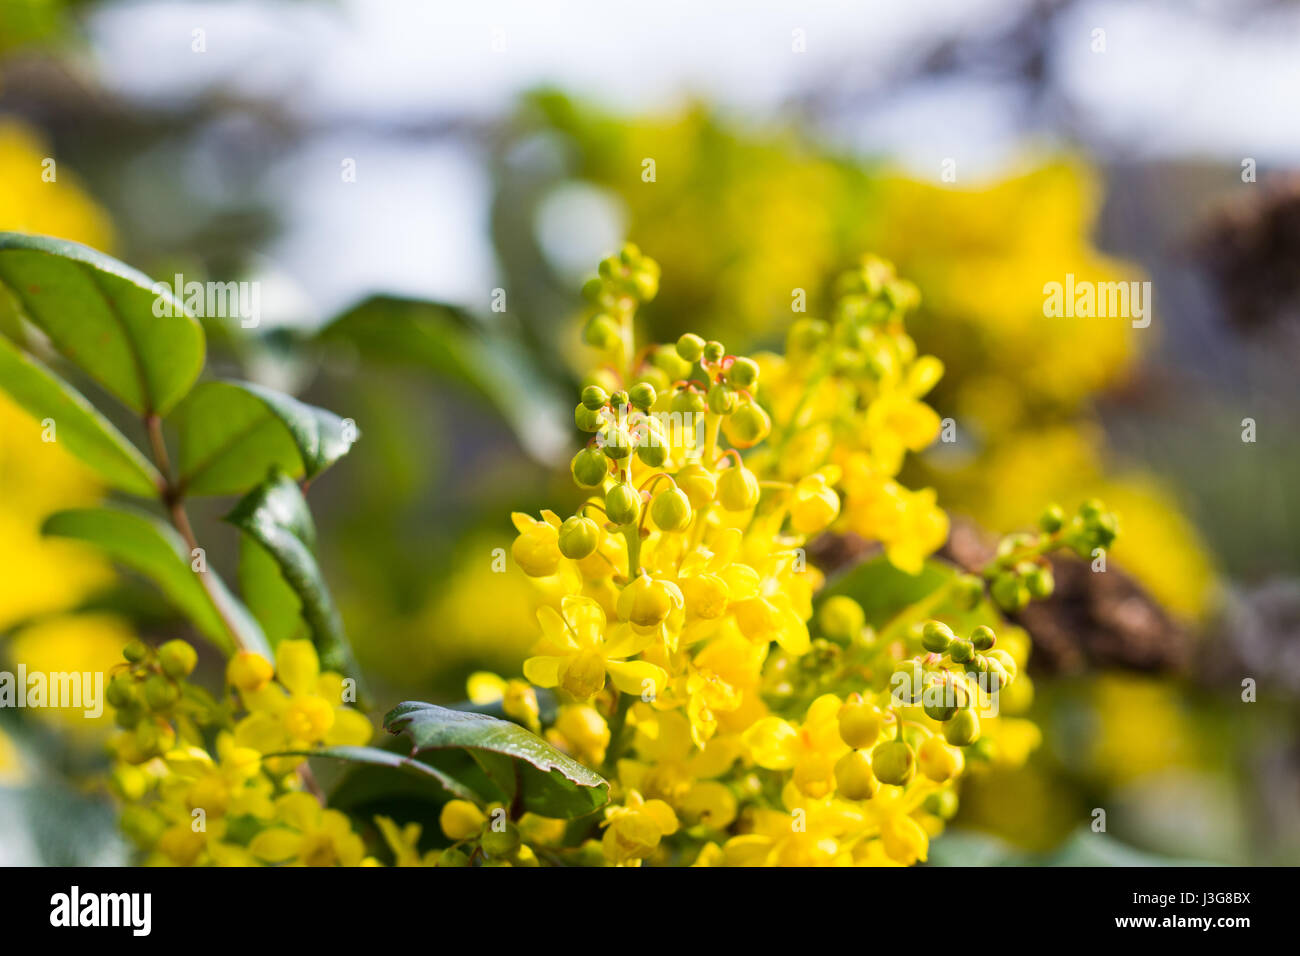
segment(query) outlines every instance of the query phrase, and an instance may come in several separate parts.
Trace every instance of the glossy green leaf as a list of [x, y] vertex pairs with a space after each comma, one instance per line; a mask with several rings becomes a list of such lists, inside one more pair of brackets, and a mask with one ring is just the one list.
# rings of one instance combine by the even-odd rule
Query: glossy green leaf
[[306, 635], [307, 626], [302, 617], [302, 604], [297, 595], [284, 579], [274, 558], [255, 540], [246, 534], [240, 533], [238, 580], [240, 593], [249, 610], [261, 625], [273, 650], [283, 640]]
[[190, 618], [202, 634], [228, 654], [240, 646], [272, 658], [261, 628], [229, 591], [211, 567], [200, 573], [192, 569], [192, 557], [186, 543], [172, 527], [152, 514], [128, 509], [90, 508], [58, 512], [46, 519], [42, 531], [48, 535], [81, 540], [98, 546], [119, 562], [152, 580], [175, 606]]
[[0, 337], [0, 387], [39, 422], [49, 419], [54, 423], [55, 442], [89, 466], [113, 488], [143, 496], [156, 496], [163, 479], [145, 456], [75, 389], [7, 339]]
[[385, 718], [384, 727], [392, 733], [407, 735], [413, 743], [412, 756], [432, 749], [463, 748], [471, 753], [494, 782], [503, 789], [520, 809], [555, 818], [572, 818], [587, 815], [608, 801], [608, 783], [601, 776], [566, 755], [520, 725], [482, 714], [459, 711], [421, 702], [408, 702], [398, 705]]
[[186, 313], [161, 283], [156, 285], [145, 275], [116, 260], [79, 243], [7, 231], [0, 234], [0, 281], [10, 290], [26, 318], [46, 334], [55, 348], [133, 410], [142, 414], [166, 414], [189, 391], [203, 367], [205, 350], [204, 335], [199, 321]]
[[174, 419], [179, 429], [178, 484], [188, 494], [232, 494], [245, 492], [262, 481], [273, 466], [294, 477], [313, 478], [348, 452], [358, 433], [353, 425], [331, 412], [301, 402], [291, 396], [250, 383], [215, 380], [198, 385], [177, 411]]
[[318, 339], [327, 344], [347, 344], [365, 360], [423, 370], [438, 380], [459, 382], [487, 400], [509, 424], [523, 448], [541, 460], [557, 460], [568, 448], [569, 434], [564, 424], [571, 416], [571, 407], [561, 400], [556, 386], [537, 374], [528, 355], [510, 339], [488, 327], [475, 325], [463, 311], [440, 303], [380, 296], [365, 300], [323, 328]]
[[297, 484], [285, 474], [276, 471], [240, 501], [225, 519], [256, 541], [273, 559], [283, 578], [301, 602], [302, 615], [309, 628], [323, 667], [360, 680], [360, 673], [354, 662], [340, 615], [334, 603], [314, 555], [315, 529], [308, 506]]
[[[473, 790], [438, 768], [404, 755], [369, 746], [336, 746], [307, 751], [288, 751], [283, 755], [333, 759], [353, 763], [394, 769], [435, 784], [439, 788], [454, 797], [482, 804], [482, 800]], [[268, 757], [281, 755], [271, 753]]]

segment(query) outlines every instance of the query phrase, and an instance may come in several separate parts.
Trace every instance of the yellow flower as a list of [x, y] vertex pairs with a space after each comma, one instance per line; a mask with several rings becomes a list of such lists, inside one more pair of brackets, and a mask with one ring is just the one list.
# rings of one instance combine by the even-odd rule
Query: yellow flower
[[678, 830], [678, 820], [673, 810], [666, 802], [659, 800], [645, 800], [637, 791], [629, 791], [623, 805], [606, 808], [606, 818], [602, 825], [605, 829], [601, 845], [606, 860], [617, 865], [640, 865], [640, 861], [655, 852], [664, 836], [670, 835]]
[[441, 851], [431, 850], [422, 854], [417, 850], [422, 831], [420, 824], [412, 822], [400, 828], [391, 818], [384, 816], [375, 816], [375, 823], [381, 834], [393, 853], [396, 867], [435, 867]]
[[271, 799], [273, 788], [270, 780], [261, 773], [261, 753], [251, 748], [238, 746], [230, 733], [222, 732], [217, 739], [218, 760], [214, 761], [207, 751], [195, 746], [174, 750], [165, 755], [164, 760], [174, 776], [165, 781], [163, 790], [183, 795], [184, 804], [191, 809], [202, 809], [210, 819], [224, 815], [269, 818], [273, 811]]
[[866, 415], [867, 440], [877, 467], [886, 474], [896, 475], [901, 467], [906, 451], [920, 451], [933, 442], [938, 435], [941, 425], [940, 417], [926, 404], [906, 395], [895, 394], [878, 398], [869, 405]]
[[838, 516], [840, 509], [839, 497], [831, 486], [839, 479], [839, 469], [833, 467], [822, 471], [815, 472], [799, 480], [794, 487], [790, 504], [790, 513], [792, 524], [796, 532], [806, 535], [813, 535], [827, 528]]
[[264, 830], [252, 839], [249, 848], [254, 857], [266, 863], [301, 866], [359, 866], [365, 862], [364, 844], [360, 837], [353, 832], [348, 817], [339, 811], [323, 809], [317, 800], [307, 793], [295, 792], [283, 795], [275, 801], [275, 825]]
[[607, 639], [605, 612], [595, 600], [571, 595], [563, 599], [561, 613], [549, 607], [542, 607], [537, 614], [543, 633], [535, 649], [535, 655], [524, 662], [524, 675], [539, 687], [558, 687], [580, 700], [588, 699], [605, 687], [606, 674], [621, 692], [637, 696], [647, 694], [658, 695], [666, 685], [667, 676], [663, 669], [649, 662], [626, 660], [646, 648], [655, 636], [640, 633], [626, 624], [612, 627]]
[[524, 572], [532, 577], [549, 577], [557, 572], [563, 555], [559, 551], [558, 533], [561, 522], [558, 516], [549, 511], [543, 511], [543, 520], [539, 521], [528, 515], [518, 512], [512, 514], [512, 520], [519, 534], [512, 545], [511, 552], [515, 561]]
[[[367, 717], [344, 703], [344, 684], [341, 675], [330, 672], [321, 673], [316, 649], [309, 640], [283, 640], [277, 650], [276, 682], [242, 695], [249, 712], [235, 727], [235, 743], [265, 754], [310, 749], [319, 745], [363, 745], [371, 739], [373, 729]], [[287, 772], [303, 761], [304, 757], [286, 757], [268, 763], [273, 772]]]
[[593, 707], [583, 704], [560, 706], [554, 725], [546, 736], [555, 745], [589, 766], [599, 767], [604, 761], [611, 737], [609, 727], [603, 716]]
[[761, 767], [774, 770], [792, 770], [794, 783], [807, 797], [818, 798], [829, 794], [835, 787], [834, 767], [840, 757], [850, 749], [840, 736], [838, 714], [843, 702], [835, 694], [825, 694], [812, 702], [802, 724], [796, 725], [777, 717], [766, 717], [758, 721], [742, 736], [750, 758]]
[[915, 575], [921, 571], [925, 558], [942, 546], [947, 539], [949, 523], [946, 513], [937, 506], [935, 491], [929, 488], [913, 491], [886, 477], [861, 455], [851, 456], [845, 467], [845, 486], [848, 499], [846, 522], [849, 529], [867, 538], [878, 540], [883, 544], [889, 561], [901, 570]]

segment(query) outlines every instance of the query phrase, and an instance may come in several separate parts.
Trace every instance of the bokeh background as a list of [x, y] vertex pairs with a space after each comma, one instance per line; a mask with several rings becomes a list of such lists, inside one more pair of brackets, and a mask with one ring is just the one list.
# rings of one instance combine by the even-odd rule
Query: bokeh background
[[[957, 521], [946, 556], [959, 562], [980, 551], [986, 531], [1024, 528], [1049, 499], [1070, 507], [1095, 494], [1121, 513], [1123, 536], [1103, 577], [1059, 566], [1060, 595], [1021, 619], [1036, 641], [1031, 673], [1045, 744], [1026, 769], [987, 777], [969, 790], [954, 829], [934, 846], [934, 862], [1300, 862], [1300, 315], [1300, 71], [1300, 4], [1278, 0], [1075, 2], [1071, 0], [915, 0], [909, 4], [660, 0], [653, 4], [358, 0], [224, 3], [7, 0], [0, 1], [0, 227], [68, 237], [110, 252], [153, 276], [260, 282], [262, 325], [205, 319], [217, 371], [269, 383], [358, 421], [364, 441], [312, 491], [326, 570], [381, 704], [408, 698], [456, 700], [477, 668], [515, 675], [534, 634], [531, 592], [520, 575], [492, 573], [492, 553], [512, 539], [508, 513], [573, 501], [566, 467], [573, 388], [586, 359], [577, 334], [580, 280], [626, 236], [663, 264], [663, 289], [646, 318], [659, 339], [699, 330], [743, 352], [781, 342], [795, 288], [806, 289], [813, 315], [829, 303], [829, 280], [867, 250], [892, 258], [923, 292], [915, 336], [950, 369], [933, 402], [961, 436], [912, 462], [909, 483], [932, 483]], [[39, 427], [0, 397], [0, 660], [51, 670], [107, 668], [132, 634], [164, 639], [187, 631], [153, 592], [80, 548], [39, 538], [42, 516], [103, 495], [81, 466], [38, 449]], [[103, 728], [48, 712], [0, 711], [0, 863], [114, 863], [126, 859], [97, 771]], [[1155, 305], [1148, 329], [1114, 319], [1045, 319], [1042, 286], [1069, 273], [1098, 280], [1151, 280]], [[235, 579], [233, 531], [209, 524], [217, 565]], [[853, 561], [861, 542], [827, 545], [827, 563]], [[1094, 808], [1107, 809], [1107, 840], [1087, 838]], [[1242, 442], [1244, 418], [1256, 421], [1258, 441]]]

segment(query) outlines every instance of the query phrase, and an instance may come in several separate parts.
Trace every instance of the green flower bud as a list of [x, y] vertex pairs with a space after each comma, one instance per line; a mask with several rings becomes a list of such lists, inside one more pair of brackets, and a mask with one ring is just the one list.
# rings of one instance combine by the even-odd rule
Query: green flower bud
[[951, 789], [944, 789], [929, 794], [923, 803], [923, 807], [925, 811], [944, 820], [950, 820], [955, 816], [959, 806], [959, 800], [956, 793]]
[[1029, 589], [1014, 573], [1004, 572], [997, 575], [990, 589], [993, 598], [1000, 608], [1009, 613], [1021, 610], [1028, 604], [1030, 597]]
[[974, 649], [980, 651], [986, 651], [994, 646], [996, 639], [995, 632], [989, 627], [985, 625], [979, 625], [971, 632], [971, 643]]
[[1109, 547], [1118, 535], [1118, 521], [1114, 515], [1107, 513], [1097, 518], [1093, 529], [1095, 541], [1099, 547]]
[[659, 286], [659, 276], [650, 270], [638, 270], [632, 277], [633, 288], [636, 296], [640, 301], [645, 302], [651, 301], [657, 294]]
[[705, 397], [696, 389], [689, 387], [682, 387], [676, 391], [671, 402], [671, 410], [682, 415], [700, 415], [705, 413], [707, 409], [707, 403]]
[[174, 705], [180, 698], [180, 690], [176, 683], [165, 676], [153, 674], [144, 682], [144, 696], [149, 709], [156, 711], [164, 711]]
[[600, 445], [604, 454], [608, 457], [615, 460], [622, 460], [631, 454], [634, 444], [634, 440], [624, 425], [612, 425], [602, 433]]
[[1018, 671], [1018, 667], [1014, 659], [1010, 653], [1002, 649], [997, 649], [990, 652], [988, 656], [999, 664], [1008, 677], [1008, 682], [1014, 681]]
[[694, 362], [700, 358], [705, 348], [705, 339], [693, 333], [686, 333], [679, 338], [676, 344], [677, 354], [684, 360], [688, 362]]
[[864, 611], [858, 602], [847, 596], [837, 595], [829, 598], [824, 601], [818, 613], [818, 621], [822, 634], [829, 639], [847, 644], [861, 633], [866, 624]]
[[491, 856], [502, 857], [511, 855], [519, 848], [521, 841], [520, 831], [514, 823], [506, 822], [505, 826], [499, 831], [490, 826], [485, 830], [481, 838], [480, 843], [484, 852]]
[[855, 695], [842, 705], [837, 715], [839, 734], [844, 743], [855, 749], [863, 749], [875, 743], [883, 727], [883, 716], [875, 706]]
[[580, 430], [590, 433], [598, 432], [608, 421], [607, 417], [601, 410], [590, 408], [580, 402], [575, 409], [575, 423]]
[[140, 722], [135, 729], [135, 744], [141, 753], [154, 756], [164, 753], [172, 748], [175, 744], [175, 731], [165, 720], [147, 719]]
[[1082, 503], [1079, 509], [1079, 515], [1086, 522], [1092, 522], [1098, 519], [1104, 512], [1105, 508], [1104, 503], [1094, 497]]
[[581, 403], [587, 408], [593, 410], [598, 410], [605, 406], [608, 401], [609, 397], [606, 391], [598, 385], [589, 385], [581, 392]]
[[947, 625], [937, 620], [932, 620], [925, 623], [922, 633], [922, 645], [926, 650], [936, 653], [942, 653], [947, 650], [954, 637], [953, 633]]
[[682, 532], [691, 524], [692, 510], [689, 498], [681, 489], [673, 487], [662, 490], [652, 499], [650, 506], [650, 517], [661, 530], [668, 532]]
[[736, 357], [725, 375], [728, 383], [739, 389], [750, 389], [757, 383], [759, 376], [759, 366], [752, 359], [745, 357]]
[[904, 740], [888, 740], [877, 745], [872, 752], [871, 763], [874, 776], [882, 783], [897, 786], [903, 786], [911, 780], [915, 773], [915, 755], [912, 749]]
[[693, 507], [698, 509], [711, 502], [717, 493], [717, 480], [700, 462], [689, 462], [676, 472], [675, 479], [677, 484], [687, 495]]
[[715, 383], [708, 390], [706, 398], [707, 409], [715, 414], [723, 415], [730, 414], [735, 408], [737, 404], [737, 396], [735, 391], [726, 384]]
[[899, 662], [891, 675], [889, 683], [894, 698], [906, 704], [915, 704], [922, 698], [924, 682], [924, 670], [921, 664], [913, 660]]
[[755, 402], [749, 401], [738, 402], [735, 410], [724, 422], [724, 432], [733, 446], [740, 448], [748, 448], [762, 441], [771, 432], [771, 419], [765, 410]]
[[608, 473], [608, 460], [602, 449], [594, 447], [587, 447], [579, 451], [571, 461], [571, 472], [576, 484], [586, 488], [600, 487]]
[[752, 471], [742, 465], [736, 465], [723, 471], [718, 481], [718, 501], [727, 511], [745, 511], [754, 507], [758, 502], [760, 495], [759, 481]]
[[629, 484], [625, 482], [613, 485], [606, 494], [605, 503], [606, 514], [610, 521], [616, 525], [629, 525], [636, 522], [640, 514], [641, 499], [639, 493]]
[[468, 867], [470, 864], [470, 858], [466, 853], [459, 849], [453, 847], [442, 850], [439, 855], [436, 866], [441, 867]]
[[589, 319], [583, 329], [583, 339], [587, 344], [600, 349], [614, 349], [622, 344], [622, 331], [618, 322], [609, 315], [602, 313], [598, 313]]
[[649, 411], [658, 398], [654, 386], [647, 382], [642, 382], [633, 386], [628, 393], [631, 404], [643, 411]]
[[137, 726], [143, 716], [142, 704], [133, 700], [115, 709], [114, 721], [117, 726], [123, 729], [131, 729]]
[[194, 669], [197, 663], [197, 652], [190, 644], [183, 640], [175, 639], [166, 642], [159, 647], [159, 662], [164, 673], [173, 678], [180, 679], [188, 676]]
[[946, 741], [955, 746], [965, 747], [979, 739], [980, 731], [979, 718], [972, 709], [968, 708], [958, 711], [942, 730]]
[[136, 683], [130, 675], [123, 673], [119, 673], [111, 678], [105, 690], [105, 699], [110, 706], [116, 709], [128, 708], [136, 704]]
[[1049, 567], [1037, 566], [1024, 576], [1024, 584], [1031, 597], [1040, 599], [1050, 597], [1054, 590], [1054, 575]]
[[558, 548], [565, 557], [575, 560], [580, 560], [592, 554], [600, 544], [601, 530], [595, 521], [584, 516], [575, 515], [568, 518], [563, 522], [558, 534]]
[[964, 663], [972, 660], [974, 653], [973, 642], [962, 639], [953, 639], [948, 647], [947, 651], [951, 659], [957, 663]]
[[860, 750], [852, 750], [839, 759], [835, 765], [834, 772], [838, 794], [845, 799], [857, 801], [871, 799], [878, 790], [878, 784], [868, 755]]
[[991, 656], [982, 657], [984, 664], [982, 669], [989, 679], [985, 683], [986, 691], [1000, 690], [1008, 685], [1011, 680], [1009, 673], [1005, 670], [999, 660]]
[[128, 662], [137, 663], [145, 659], [149, 653], [149, 648], [144, 642], [138, 639], [133, 639], [123, 649], [123, 656]]
[[649, 467], [656, 468], [662, 467], [668, 458], [668, 445], [664, 442], [655, 442], [653, 443], [638, 443], [637, 448], [638, 458]]
[[703, 349], [702, 359], [705, 364], [715, 364], [721, 361], [725, 357], [726, 351], [722, 343], [715, 340], [707, 342]]
[[1064, 524], [1066, 518], [1064, 510], [1058, 505], [1052, 504], [1045, 509], [1039, 518], [1038, 525], [1043, 532], [1050, 534], [1056, 533]]
[[957, 691], [952, 682], [947, 680], [937, 678], [928, 682], [922, 694], [923, 710], [928, 717], [940, 722], [946, 722], [954, 716], [958, 709]]

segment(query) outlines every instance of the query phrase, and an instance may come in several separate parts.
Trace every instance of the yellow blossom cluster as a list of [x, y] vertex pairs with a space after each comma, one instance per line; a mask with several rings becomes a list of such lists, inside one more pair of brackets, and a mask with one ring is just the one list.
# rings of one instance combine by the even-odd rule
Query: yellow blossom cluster
[[[831, 319], [801, 319], [790, 329], [785, 355], [732, 356], [721, 343], [686, 334], [673, 346], [636, 349], [633, 320], [637, 306], [655, 295], [660, 270], [634, 246], [608, 259], [585, 291], [595, 307], [583, 335], [609, 359], [584, 388], [574, 422], [592, 438], [571, 462], [574, 480], [590, 494], [572, 517], [515, 515], [514, 562], [541, 585], [540, 636], [523, 674], [558, 700], [550, 739], [612, 778], [615, 798], [589, 842], [609, 865], [638, 865], [643, 861], [708, 865], [909, 865], [927, 857], [929, 839], [957, 809], [956, 784], [974, 763], [1021, 763], [1039, 740], [1033, 723], [1005, 715], [1028, 704], [1028, 681], [1015, 681], [1028, 649], [1022, 631], [1001, 627], [980, 578], [950, 572], [922, 601], [891, 608], [877, 630], [851, 596], [818, 599], [824, 575], [807, 561], [806, 543], [824, 532], [848, 529], [880, 544], [891, 565], [915, 576], [947, 538], [948, 522], [932, 491], [907, 489], [897, 478], [905, 456], [933, 442], [942, 424], [923, 399], [944, 371], [937, 357], [919, 355], [903, 324], [919, 293], [881, 260], [870, 257], [842, 280]], [[1051, 592], [1041, 554], [1060, 545], [1082, 550], [1113, 539], [1114, 519], [1091, 503], [1068, 524], [1055, 508], [1041, 538], [1018, 536], [989, 569], [987, 583], [998, 604]], [[942, 613], [970, 633], [963, 638], [932, 617]]]
[[318, 796], [303, 789], [311, 780], [302, 752], [323, 745], [364, 745], [373, 733], [366, 715], [347, 705], [348, 691], [340, 675], [320, 671], [316, 650], [308, 640], [284, 640], [278, 646], [275, 666], [257, 654], [240, 652], [227, 663], [227, 691], [220, 700], [187, 679], [198, 661], [193, 647], [175, 639], [153, 649], [136, 640], [125, 649], [127, 663], [114, 674], [105, 692], [120, 730], [109, 743], [116, 760], [111, 777], [114, 790], [125, 803], [121, 826], [152, 865], [264, 865], [349, 866], [372, 862], [346, 814], [323, 806]]

